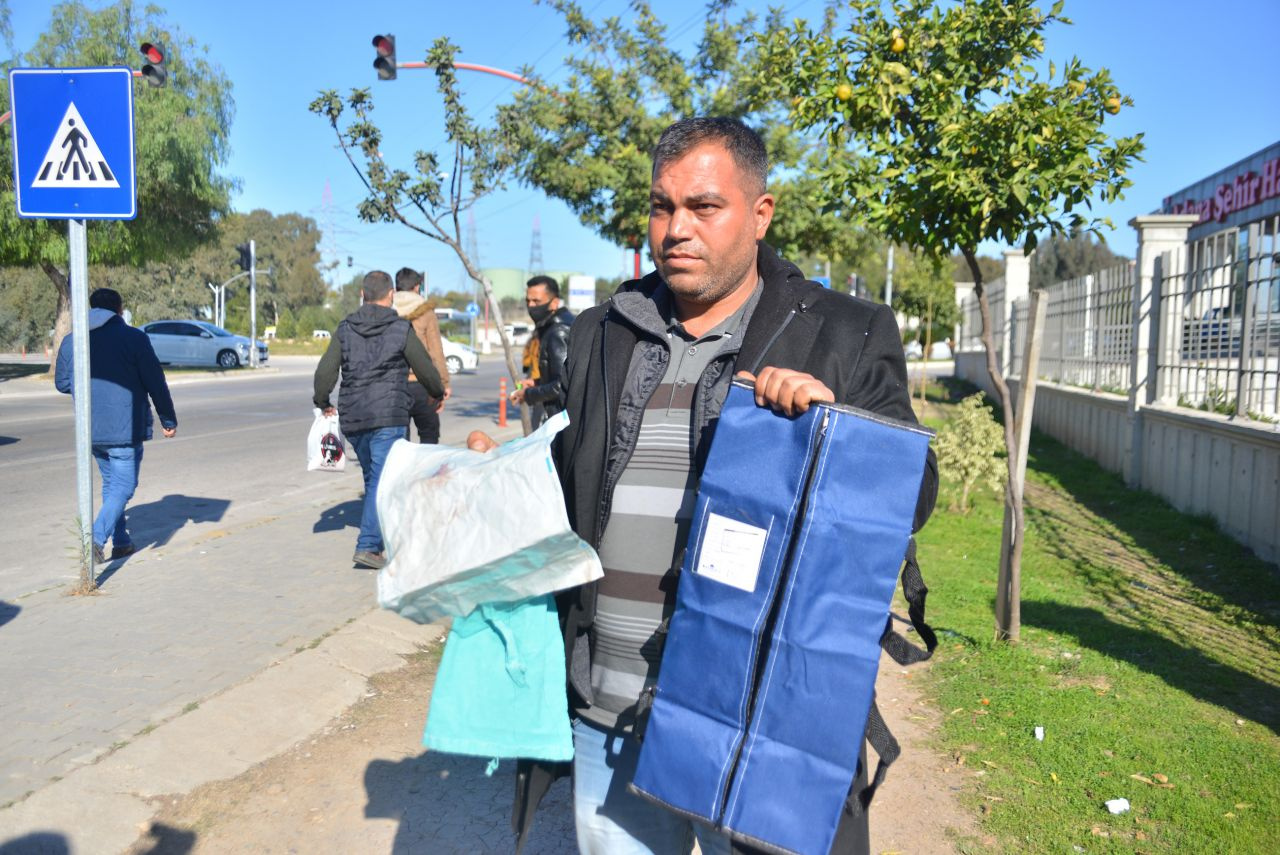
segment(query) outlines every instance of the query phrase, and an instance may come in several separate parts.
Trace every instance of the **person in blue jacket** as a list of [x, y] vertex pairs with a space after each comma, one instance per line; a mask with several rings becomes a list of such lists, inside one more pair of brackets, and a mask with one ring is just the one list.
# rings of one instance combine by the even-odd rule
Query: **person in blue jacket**
[[[89, 296], [89, 329], [91, 392], [92, 452], [98, 465], [102, 483], [102, 503], [93, 525], [94, 561], [100, 563], [106, 560], [105, 548], [108, 538], [112, 543], [111, 560], [132, 554], [136, 549], [126, 527], [125, 508], [137, 488], [144, 441], [152, 438], [152, 402], [159, 416], [164, 437], [176, 436], [177, 422], [174, 406], [162, 369], [147, 335], [124, 322], [122, 297], [114, 290], [100, 287]], [[73, 338], [68, 334], [61, 343], [56, 362], [55, 386], [60, 392], [73, 394]]]

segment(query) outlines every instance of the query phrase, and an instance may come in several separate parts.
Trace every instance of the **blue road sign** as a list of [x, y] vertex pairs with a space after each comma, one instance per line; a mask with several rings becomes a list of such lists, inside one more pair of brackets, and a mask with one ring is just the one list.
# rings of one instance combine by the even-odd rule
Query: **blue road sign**
[[136, 183], [131, 70], [123, 67], [96, 68], [50, 68], [12, 69], [9, 74], [17, 213], [23, 218], [130, 219], [136, 217]]
[[466, 311], [470, 316], [474, 317], [478, 316], [479, 312], [479, 307], [477, 303], [473, 301], [469, 303], [466, 307]]

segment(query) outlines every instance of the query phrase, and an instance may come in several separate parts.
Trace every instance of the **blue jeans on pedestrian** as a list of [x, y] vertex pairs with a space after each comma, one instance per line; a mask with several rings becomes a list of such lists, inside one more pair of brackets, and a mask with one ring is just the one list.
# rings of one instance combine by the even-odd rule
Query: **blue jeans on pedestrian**
[[134, 445], [116, 446], [92, 445], [92, 452], [99, 469], [102, 485], [102, 503], [93, 525], [93, 540], [95, 545], [103, 548], [110, 537], [114, 549], [131, 544], [131, 539], [126, 527], [124, 512], [128, 502], [134, 495], [138, 482], [140, 466], [143, 455], [143, 444], [140, 442]]
[[375, 428], [346, 434], [346, 438], [354, 449], [361, 466], [364, 485], [364, 495], [360, 529], [355, 550], [379, 553], [383, 552], [383, 544], [376, 506], [376, 494], [382, 468], [391, 445], [397, 440], [405, 438], [405, 426]]
[[579, 719], [573, 725], [575, 754], [573, 765], [575, 825], [579, 850], [584, 855], [686, 855], [691, 852], [695, 836], [703, 855], [730, 855], [730, 839], [709, 825], [688, 819], [628, 791], [639, 757], [640, 745], [633, 736]]

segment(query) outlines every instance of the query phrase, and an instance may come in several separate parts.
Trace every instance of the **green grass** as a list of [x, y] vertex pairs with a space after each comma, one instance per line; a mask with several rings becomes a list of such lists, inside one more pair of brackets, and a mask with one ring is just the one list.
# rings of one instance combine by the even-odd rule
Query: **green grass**
[[330, 339], [300, 339], [274, 339], [268, 342], [270, 355], [275, 356], [279, 355], [284, 356], [311, 355], [322, 356], [329, 344]]
[[[919, 537], [921, 565], [930, 588], [929, 619], [940, 635], [940, 647], [924, 684], [945, 718], [939, 737], [946, 752], [975, 772], [967, 799], [1002, 852], [1280, 853], [1280, 574], [1203, 519], [1182, 515], [1151, 494], [1126, 490], [1120, 479], [1044, 435], [1034, 435], [1027, 485], [1027, 535], [1022, 574], [1022, 639], [1017, 645], [993, 642], [993, 603], [1003, 507], [997, 495], [980, 493], [968, 517], [947, 512], [950, 488], [945, 482], [937, 512]], [[1113, 817], [1103, 803], [1122, 796], [1131, 802], [1131, 812]], [[936, 425], [946, 412], [935, 405], [928, 414]], [[1046, 728], [1043, 743], [1032, 736], [1036, 725]]]

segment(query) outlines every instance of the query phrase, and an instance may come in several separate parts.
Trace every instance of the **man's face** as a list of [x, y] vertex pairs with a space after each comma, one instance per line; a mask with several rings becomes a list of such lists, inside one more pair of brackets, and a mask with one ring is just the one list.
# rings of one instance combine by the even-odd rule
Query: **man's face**
[[545, 285], [535, 285], [527, 288], [526, 295], [526, 305], [531, 308], [537, 306], [546, 305], [553, 311], [558, 308], [559, 302], [558, 298], [553, 298]]
[[679, 299], [698, 304], [715, 304], [755, 277], [756, 242], [766, 234], [773, 212], [773, 197], [767, 194], [757, 195], [727, 149], [715, 142], [697, 146], [679, 159], [662, 164], [652, 178], [649, 226], [650, 249], [663, 279]]

